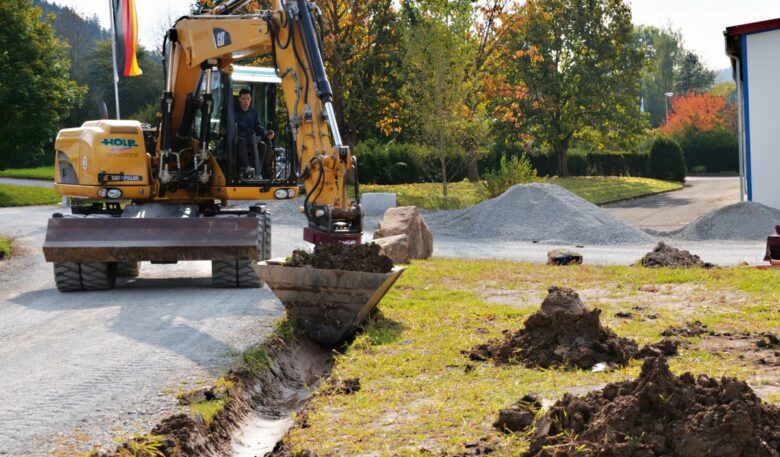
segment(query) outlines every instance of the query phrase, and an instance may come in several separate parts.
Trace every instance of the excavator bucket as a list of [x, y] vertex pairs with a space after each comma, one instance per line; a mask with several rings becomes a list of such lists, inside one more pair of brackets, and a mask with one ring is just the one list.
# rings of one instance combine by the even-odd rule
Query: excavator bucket
[[258, 231], [257, 219], [249, 217], [219, 218], [127, 218], [114, 217], [102, 218], [77, 218], [56, 217], [49, 219], [43, 250], [46, 262], [115, 262], [148, 261], [168, 262], [196, 260], [216, 260], [255, 259], [257, 255]]
[[333, 346], [340, 344], [355, 333], [360, 325], [377, 305], [403, 272], [404, 267], [395, 267], [390, 273], [375, 273], [302, 267], [289, 267], [281, 265], [283, 259], [252, 263], [258, 275], [271, 289], [284, 304], [289, 318], [311, 339], [324, 345]]
[[776, 234], [768, 236], [767, 239], [766, 254], [764, 260], [770, 262], [771, 265], [780, 265], [780, 225], [776, 225], [775, 228]]

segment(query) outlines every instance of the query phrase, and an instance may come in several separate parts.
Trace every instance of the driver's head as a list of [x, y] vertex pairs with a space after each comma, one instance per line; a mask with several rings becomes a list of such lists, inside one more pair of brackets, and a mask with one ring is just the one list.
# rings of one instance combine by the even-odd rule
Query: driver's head
[[239, 93], [239, 103], [242, 111], [246, 111], [250, 108], [252, 101], [252, 97], [250, 88], [242, 88]]

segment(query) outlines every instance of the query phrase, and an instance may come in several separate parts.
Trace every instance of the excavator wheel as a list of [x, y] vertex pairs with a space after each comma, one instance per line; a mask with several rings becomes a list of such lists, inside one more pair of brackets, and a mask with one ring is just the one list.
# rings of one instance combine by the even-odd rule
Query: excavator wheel
[[67, 262], [54, 263], [54, 268], [55, 282], [59, 291], [66, 292], [92, 290], [104, 290], [111, 289], [115, 286], [116, 272], [116, 268], [112, 263], [104, 262], [91, 262], [87, 263]]
[[[212, 260], [212, 285], [217, 288], [257, 288], [262, 287], [263, 283], [259, 278], [252, 267], [252, 260]], [[258, 232], [257, 261], [271, 259], [271, 228], [270, 215], [267, 210], [263, 210], [257, 217], [258, 223]]]
[[116, 277], [129, 277], [133, 278], [138, 276], [140, 273], [140, 262], [117, 262], [116, 271]]

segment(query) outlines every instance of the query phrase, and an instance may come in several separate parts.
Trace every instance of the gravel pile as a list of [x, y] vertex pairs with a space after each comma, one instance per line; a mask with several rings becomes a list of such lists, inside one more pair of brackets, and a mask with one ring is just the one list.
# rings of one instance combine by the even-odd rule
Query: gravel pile
[[765, 240], [767, 236], [775, 233], [774, 226], [780, 223], [780, 211], [755, 202], [740, 202], [713, 211], [697, 219], [678, 232], [671, 234], [673, 238], [692, 241], [711, 240]]
[[652, 243], [653, 239], [646, 233], [626, 223], [602, 209], [556, 185], [535, 183], [514, 186], [498, 197], [463, 210], [437, 212], [426, 215], [426, 221], [436, 235], [463, 238], [493, 239], [500, 241], [528, 241], [559, 244], [617, 245], [621, 244]]

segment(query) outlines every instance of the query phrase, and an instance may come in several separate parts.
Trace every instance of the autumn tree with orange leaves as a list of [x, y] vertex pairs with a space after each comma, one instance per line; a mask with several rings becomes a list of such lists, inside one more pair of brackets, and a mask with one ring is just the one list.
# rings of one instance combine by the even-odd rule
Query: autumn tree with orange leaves
[[727, 102], [724, 97], [703, 93], [690, 92], [685, 95], [672, 98], [668, 121], [661, 129], [664, 134], [679, 137], [694, 129], [702, 132], [713, 131], [718, 129], [736, 133], [737, 129], [737, 114], [735, 105]]

